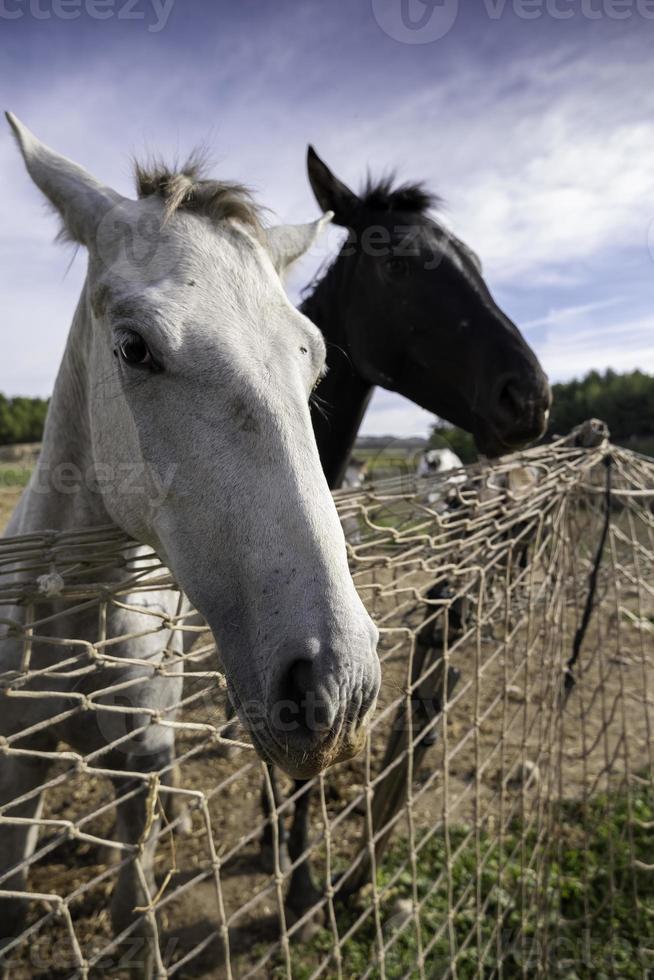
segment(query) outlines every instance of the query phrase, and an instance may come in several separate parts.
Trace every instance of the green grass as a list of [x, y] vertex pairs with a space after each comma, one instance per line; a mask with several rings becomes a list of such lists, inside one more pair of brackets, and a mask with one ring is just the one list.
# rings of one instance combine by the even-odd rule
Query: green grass
[[358, 448], [353, 452], [356, 458], [367, 462], [368, 466], [367, 474], [370, 480], [377, 480], [395, 476], [401, 476], [415, 473], [418, 459], [420, 455], [419, 451], [408, 451], [392, 447], [388, 449], [378, 449]]
[[[433, 887], [447, 860], [443, 836], [433, 836], [419, 852], [417, 885], [423, 949], [433, 943], [426, 957], [425, 974], [431, 980], [447, 975], [453, 949], [458, 952], [456, 967], [459, 980], [495, 976], [499, 961], [504, 979], [536, 975], [539, 963], [546, 977], [564, 980], [632, 980], [645, 977], [654, 966], [654, 957], [647, 958], [642, 949], [653, 946], [654, 918], [644, 908], [654, 909], [654, 873], [634, 867], [633, 860], [654, 863], [653, 833], [642, 825], [654, 820], [654, 796], [648, 788], [627, 796], [600, 795], [587, 806], [567, 804], [557, 810], [555, 825], [541, 846], [548, 847], [547, 860], [536, 851], [534, 833], [521, 834], [517, 823], [505, 836], [501, 855], [496, 837], [481, 836], [479, 865], [468, 827], [450, 830], [450, 848], [454, 856], [451, 875], [452, 907], [460, 906], [452, 921], [452, 947], [446, 929], [449, 904], [446, 880]], [[377, 879], [381, 890], [400, 872], [400, 877], [383, 897], [380, 911], [385, 943], [393, 937], [392, 919], [399, 901], [412, 898], [411, 867], [402, 868], [408, 857], [407, 842], [398, 839], [387, 853]], [[377, 937], [373, 915], [369, 916], [342, 948], [343, 977], [359, 978], [374, 960]], [[393, 978], [408, 975], [418, 977], [416, 925], [410, 921], [386, 954], [386, 977]], [[293, 972], [296, 980], [306, 980], [332, 948], [332, 933], [324, 928], [309, 944], [293, 946]], [[364, 894], [354, 903], [337, 907], [338, 935], [343, 935], [365, 908], [371, 908], [370, 893]], [[486, 912], [477, 917], [476, 891]], [[499, 931], [503, 953], [498, 961], [497, 935]], [[324, 976], [337, 976], [331, 963]], [[281, 967], [271, 977], [286, 976]]]
[[32, 473], [32, 467], [14, 463], [10, 464], [0, 463], [0, 489], [7, 488], [22, 488], [26, 486]]

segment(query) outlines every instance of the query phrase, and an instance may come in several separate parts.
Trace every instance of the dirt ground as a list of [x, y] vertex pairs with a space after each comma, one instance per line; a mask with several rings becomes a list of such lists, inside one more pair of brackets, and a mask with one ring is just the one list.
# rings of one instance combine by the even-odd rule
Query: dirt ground
[[[559, 702], [561, 669], [570, 654], [581, 597], [571, 591], [556, 602], [535, 580], [537, 599], [529, 614], [527, 591], [515, 591], [511, 608], [471, 628], [469, 638], [450, 637], [450, 665], [460, 672], [445, 722], [438, 721], [436, 743], [428, 750], [415, 775], [413, 823], [418, 832], [444, 824], [477, 825], [489, 832], [508, 825], [513, 816], [540, 821], [546, 830], [546, 809], [554, 798], [574, 798], [624, 781], [626, 763], [633, 772], [651, 764], [647, 685], [652, 667], [647, 637], [618, 611], [619, 604], [636, 609], [639, 593], [627, 574], [621, 579], [607, 563], [599, 585], [606, 598], [603, 612], [591, 622], [576, 673], [576, 687], [563, 711]], [[226, 976], [216, 873], [227, 923], [233, 976], [246, 977], [269, 946], [279, 944], [279, 904], [274, 879], [262, 869], [260, 853], [262, 768], [249, 750], [236, 750], [229, 759], [213, 739], [185, 729], [178, 738], [182, 788], [203, 791], [207, 798], [211, 838], [201, 808], [192, 809], [192, 832], [161, 837], [157, 855], [158, 882], [161, 888], [160, 947], [171, 966], [201, 945], [192, 958], [173, 973], [175, 977], [220, 980]], [[115, 877], [107, 847], [71, 837], [50, 850], [31, 870], [29, 890], [63, 896], [80, 891], [70, 904], [78, 940], [87, 957], [107, 943], [112, 934], [108, 908]], [[366, 759], [360, 757], [329, 772], [325, 779], [324, 806], [330, 831], [332, 867], [343, 870], [364, 844]], [[51, 921], [18, 951], [11, 980], [62, 980], [73, 975], [69, 938], [63, 922]], [[110, 781], [78, 775], [47, 793], [44, 816], [74, 823], [112, 801]], [[407, 683], [408, 642], [399, 643], [400, 632], [383, 637], [384, 677], [380, 710], [398, 700]], [[318, 880], [325, 878], [324, 813], [319, 792], [312, 799], [312, 827], [317, 840], [313, 861]], [[378, 725], [371, 742], [369, 765], [373, 775], [381, 769], [392, 716]], [[213, 693], [183, 719], [220, 724], [223, 706]], [[84, 826], [85, 834], [111, 841], [115, 813], [110, 805]], [[0, 522], [4, 521], [17, 495], [5, 490], [0, 497]], [[376, 617], [388, 618], [397, 599], [380, 597]], [[46, 850], [57, 832], [42, 831], [37, 847]], [[404, 838], [412, 828], [405, 812], [395, 832]], [[409, 611], [403, 621], [415, 629], [420, 615]], [[44, 911], [33, 905], [29, 921], [36, 923]], [[252, 975], [270, 977], [269, 963]], [[124, 976], [114, 963], [108, 975]], [[650, 601], [644, 612], [652, 617], [654, 604]], [[187, 692], [198, 682], [188, 678]]]

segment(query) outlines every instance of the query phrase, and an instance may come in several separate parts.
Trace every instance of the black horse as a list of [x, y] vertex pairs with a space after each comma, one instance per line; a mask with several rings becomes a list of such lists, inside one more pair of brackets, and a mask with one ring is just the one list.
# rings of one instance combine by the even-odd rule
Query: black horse
[[[391, 179], [368, 183], [359, 196], [338, 180], [310, 146], [308, 152], [308, 176], [320, 208], [335, 212], [334, 222], [348, 230], [347, 238], [336, 260], [303, 303], [301, 310], [321, 329], [328, 346], [328, 372], [318, 388], [313, 423], [322, 462], [331, 489], [340, 487], [356, 437], [375, 385], [400, 393], [423, 408], [473, 433], [479, 451], [493, 458], [537, 439], [544, 433], [551, 397], [548, 383], [536, 357], [516, 327], [495, 303], [483, 278], [479, 261], [472, 251], [429, 214], [439, 201], [418, 183], [394, 187]], [[296, 862], [309, 845], [309, 788], [300, 780], [295, 785], [295, 813], [287, 845], [291, 861]], [[300, 917], [322, 897], [313, 882], [308, 861], [302, 861], [293, 872], [286, 902], [293, 913]], [[270, 844], [272, 829], [269, 825], [264, 844]], [[281, 840], [286, 836], [280, 821]]]
[[325, 473], [332, 489], [339, 487], [365, 411], [375, 385], [398, 392], [421, 407], [473, 433], [480, 452], [493, 457], [528, 444], [542, 434], [550, 401], [549, 385], [537, 359], [511, 320], [499, 309], [485, 284], [477, 256], [428, 213], [439, 202], [420, 185], [393, 186], [391, 180], [368, 184], [358, 196], [333, 175], [310, 146], [308, 153], [309, 180], [321, 209], [335, 211], [334, 222], [348, 229], [348, 238], [331, 268], [302, 305], [302, 310], [321, 329], [328, 346], [328, 371], [317, 392], [327, 411], [314, 416], [314, 427]]

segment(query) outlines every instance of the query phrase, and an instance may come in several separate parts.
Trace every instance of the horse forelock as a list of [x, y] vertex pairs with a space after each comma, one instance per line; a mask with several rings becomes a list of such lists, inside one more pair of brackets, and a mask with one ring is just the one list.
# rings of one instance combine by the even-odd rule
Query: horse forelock
[[369, 175], [366, 183], [359, 196], [362, 209], [379, 212], [391, 212], [395, 211], [413, 214], [424, 214], [441, 206], [442, 200], [439, 196], [432, 192], [421, 182], [407, 183], [395, 185], [395, 175], [392, 173], [384, 177], [375, 180]]
[[216, 223], [233, 219], [246, 226], [259, 237], [262, 233], [261, 210], [254, 200], [251, 191], [241, 183], [214, 180], [205, 177], [205, 161], [197, 150], [181, 167], [171, 167], [155, 158], [145, 163], [135, 162], [136, 187], [139, 198], [157, 196], [163, 201], [167, 219], [178, 211], [192, 212], [207, 217]]

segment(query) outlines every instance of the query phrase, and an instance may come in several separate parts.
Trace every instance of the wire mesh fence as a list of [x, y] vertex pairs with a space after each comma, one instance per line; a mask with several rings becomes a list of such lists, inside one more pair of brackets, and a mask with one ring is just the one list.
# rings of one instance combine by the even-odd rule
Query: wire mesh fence
[[[364, 753], [300, 787], [275, 779], [228, 717], [224, 682], [212, 636], [187, 607], [158, 558], [113, 528], [32, 535], [0, 541], [0, 945], [4, 969], [11, 979], [102, 976], [213, 977], [648, 977], [654, 967], [654, 796], [651, 724], [654, 611], [654, 462], [610, 445], [600, 434], [587, 447], [572, 438], [485, 465], [419, 481], [410, 473], [337, 496], [356, 586], [381, 631], [382, 694]], [[153, 725], [176, 750], [154, 758], [142, 748]], [[127, 880], [138, 884], [140, 904], [121, 917], [120, 896]], [[308, 812], [308, 834], [288, 838], [288, 824], [300, 810]], [[150, 636], [152, 656], [129, 658], [130, 642]]]

